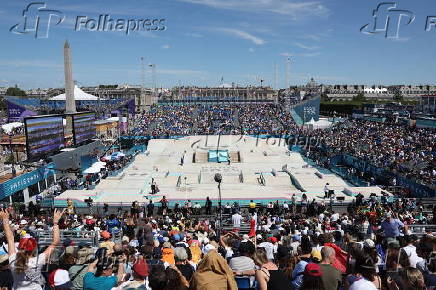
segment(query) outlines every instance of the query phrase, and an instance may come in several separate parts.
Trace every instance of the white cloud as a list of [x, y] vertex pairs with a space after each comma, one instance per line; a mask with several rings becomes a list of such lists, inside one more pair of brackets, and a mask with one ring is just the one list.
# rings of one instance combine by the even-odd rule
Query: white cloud
[[213, 8], [222, 9], [237, 10], [247, 12], [265, 13], [267, 11], [272, 13], [291, 16], [292, 20], [297, 20], [303, 17], [320, 16], [329, 14], [329, 9], [324, 6], [320, 1], [310, 1], [304, 2], [304, 1], [274, 0], [179, 0], [179, 1], [196, 4], [208, 6]]
[[316, 52], [314, 53], [303, 53], [299, 54], [300, 56], [305, 57], [315, 57], [321, 55], [321, 54], [320, 52]]
[[222, 32], [229, 35], [235, 36], [242, 39], [248, 40], [252, 42], [257, 45], [262, 45], [266, 43], [266, 41], [249, 33], [245, 31], [240, 30], [231, 28], [217, 28], [216, 31]]
[[305, 39], [309, 39], [315, 41], [319, 41], [321, 40], [321, 36], [312, 34], [308, 34], [304, 36]]
[[293, 56], [293, 54], [286, 52], [280, 53], [281, 56], [289, 57]]
[[200, 38], [205, 37], [201, 34], [195, 33], [187, 33], [184, 35], [195, 38]]
[[321, 47], [315, 46], [308, 46], [304, 44], [300, 43], [295, 43], [296, 46], [303, 49], [308, 50], [315, 50], [320, 48]]
[[171, 46], [167, 44], [163, 45], [160, 47], [163, 49], [167, 49], [171, 48]]
[[63, 67], [63, 63], [55, 63], [51, 61], [28, 60], [27, 60], [0, 60], [0, 66], [15, 67], [31, 67], [52, 68], [61, 68]]
[[161, 74], [176, 75], [195, 75], [204, 74], [204, 72], [195, 70], [174, 69], [173, 69], [157, 69], [157, 74]]
[[248, 51], [252, 53], [255, 51], [253, 48], [249, 48]]

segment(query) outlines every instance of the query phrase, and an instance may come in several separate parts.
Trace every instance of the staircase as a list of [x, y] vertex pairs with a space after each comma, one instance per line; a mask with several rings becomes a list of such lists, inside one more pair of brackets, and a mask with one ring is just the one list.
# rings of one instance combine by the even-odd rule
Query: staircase
[[292, 109], [291, 108], [290, 113], [295, 122], [298, 126], [302, 126], [303, 125], [303, 121], [301, 117], [296, 113], [294, 109]]
[[229, 158], [231, 163], [239, 163], [240, 161], [240, 156], [238, 151], [232, 151], [234, 152], [229, 152]]

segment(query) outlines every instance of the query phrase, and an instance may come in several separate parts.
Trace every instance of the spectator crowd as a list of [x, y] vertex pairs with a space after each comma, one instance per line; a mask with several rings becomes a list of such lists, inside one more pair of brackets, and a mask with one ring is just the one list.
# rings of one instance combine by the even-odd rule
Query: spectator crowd
[[[206, 204], [206, 215], [193, 215], [190, 209], [178, 211], [169, 209], [165, 197], [161, 201], [162, 207], [157, 211], [153, 202], [141, 205], [134, 203], [130, 211], [111, 214], [106, 209], [104, 215], [78, 214], [70, 204], [67, 210], [42, 211], [38, 206], [20, 211], [10, 207], [0, 210], [3, 231], [0, 242], [0, 289], [165, 289], [271, 289], [311, 289], [316, 290], [355, 289], [433, 289], [436, 285], [436, 238], [431, 231], [412, 232], [413, 225], [435, 223], [433, 215], [424, 212], [421, 204], [412, 199], [390, 200], [358, 197], [345, 213], [340, 213], [317, 202], [296, 202], [293, 197], [289, 203], [275, 204], [263, 209], [251, 201], [247, 212], [236, 205], [226, 208], [230, 212], [221, 226], [211, 211], [210, 204]], [[77, 238], [98, 233], [98, 242], [91, 243]], [[50, 233], [51, 241], [42, 238], [41, 232]], [[249, 232], [243, 232], [243, 224], [249, 224]]]

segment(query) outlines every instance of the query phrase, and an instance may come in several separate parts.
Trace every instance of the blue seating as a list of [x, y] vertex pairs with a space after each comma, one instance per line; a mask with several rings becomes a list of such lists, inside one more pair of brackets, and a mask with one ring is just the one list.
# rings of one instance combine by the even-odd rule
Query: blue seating
[[237, 285], [238, 289], [252, 289], [250, 285], [250, 278], [248, 277], [235, 277], [235, 278]]

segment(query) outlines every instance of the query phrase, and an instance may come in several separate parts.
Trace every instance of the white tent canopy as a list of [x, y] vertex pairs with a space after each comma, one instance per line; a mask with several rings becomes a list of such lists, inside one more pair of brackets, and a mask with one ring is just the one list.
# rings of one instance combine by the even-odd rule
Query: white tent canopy
[[16, 128], [22, 127], [23, 125], [23, 123], [17, 122], [10, 122], [12, 123], [3, 124], [2, 127], [3, 131], [7, 134], [11, 133], [12, 130]]
[[[98, 100], [99, 98], [93, 95], [89, 94], [85, 92], [75, 85], [74, 88], [74, 96], [76, 101], [87, 101]], [[64, 93], [51, 98], [49, 99], [54, 101], [58, 100], [59, 101], [65, 101], [66, 99], [65, 93]]]

